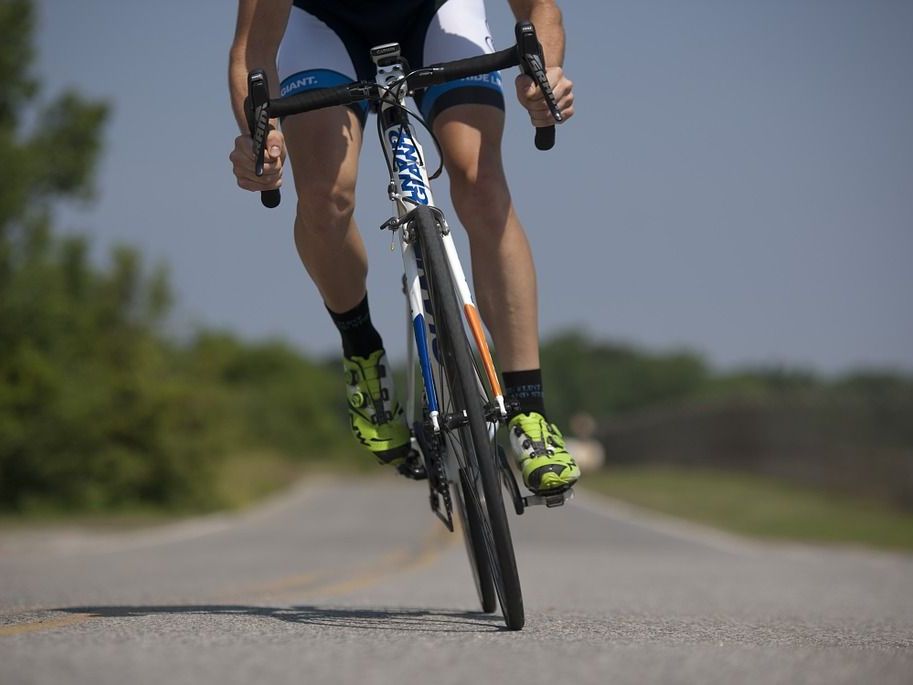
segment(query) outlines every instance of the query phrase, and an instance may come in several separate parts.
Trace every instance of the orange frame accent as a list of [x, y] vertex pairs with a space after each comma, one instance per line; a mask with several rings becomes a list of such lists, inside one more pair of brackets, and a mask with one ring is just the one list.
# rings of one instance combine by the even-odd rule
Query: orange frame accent
[[478, 349], [481, 355], [482, 361], [490, 386], [495, 397], [502, 396], [501, 387], [490, 352], [479, 315], [475, 307], [469, 304], [464, 304], [464, 312]]

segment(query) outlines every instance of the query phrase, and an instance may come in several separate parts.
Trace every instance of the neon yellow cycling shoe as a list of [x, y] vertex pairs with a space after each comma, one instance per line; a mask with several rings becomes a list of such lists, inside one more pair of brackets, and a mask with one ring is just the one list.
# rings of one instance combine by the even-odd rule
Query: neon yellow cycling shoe
[[403, 409], [395, 398], [392, 378], [389, 373], [384, 351], [380, 349], [365, 358], [357, 356], [343, 358], [350, 420], [352, 431], [357, 440], [374, 454], [382, 464], [401, 464], [410, 451], [410, 433], [405, 421]]
[[545, 417], [538, 413], [534, 412], [526, 414], [518, 414], [509, 421], [510, 443], [517, 459], [524, 483], [533, 492], [539, 494], [562, 491], [572, 486], [581, 477], [579, 468], [565, 447], [564, 439], [557, 426], [546, 421]]

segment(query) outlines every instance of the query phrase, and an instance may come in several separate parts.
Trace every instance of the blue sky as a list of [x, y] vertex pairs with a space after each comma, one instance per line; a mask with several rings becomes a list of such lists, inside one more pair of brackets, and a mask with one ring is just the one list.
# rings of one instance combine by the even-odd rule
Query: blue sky
[[[788, 0], [633, 0], [618, 2], [563, 2], [568, 39], [567, 71], [576, 84], [578, 115], [558, 131], [558, 146], [548, 154], [534, 150], [527, 120], [509, 93], [505, 155], [512, 191], [537, 256], [543, 335], [572, 327], [658, 349], [690, 346], [722, 368], [744, 363], [806, 365], [834, 373], [857, 365], [913, 367], [913, 5], [902, 1]], [[61, 211], [63, 226], [91, 233], [99, 260], [116, 241], [139, 245], [150, 258], [168, 262], [180, 304], [173, 327], [183, 334], [202, 324], [227, 327], [251, 338], [278, 335], [315, 354], [335, 351], [338, 337], [293, 250], [291, 192], [279, 210], [264, 211], [256, 198], [235, 188], [227, 158], [236, 129], [227, 103], [226, 61], [234, 23], [234, 3], [218, 0], [139, 2], [40, 0], [37, 68], [47, 96], [66, 86], [109, 101], [113, 109], [95, 204]], [[383, 164], [374, 139], [367, 136], [359, 184], [357, 217], [370, 249], [372, 310], [391, 350], [401, 346], [405, 330], [398, 281], [402, 260], [376, 228], [388, 215]], [[489, 21], [499, 47], [511, 42], [513, 22], [506, 0], [488, 0]], [[436, 186], [437, 203], [449, 210], [445, 179]]]

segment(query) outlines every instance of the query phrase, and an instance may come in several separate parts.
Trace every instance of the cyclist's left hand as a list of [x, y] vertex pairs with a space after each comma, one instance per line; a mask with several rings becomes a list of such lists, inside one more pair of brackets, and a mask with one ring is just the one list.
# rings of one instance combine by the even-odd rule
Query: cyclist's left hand
[[[520, 74], [515, 81], [518, 100], [529, 112], [531, 120], [534, 126], [539, 127], [548, 126], [556, 123], [549, 110], [542, 92], [532, 78], [524, 74]], [[574, 113], [573, 101], [574, 103], [573, 84], [566, 76], [561, 67], [553, 66], [546, 69], [548, 80], [557, 101], [558, 107], [564, 120], [569, 119]]]

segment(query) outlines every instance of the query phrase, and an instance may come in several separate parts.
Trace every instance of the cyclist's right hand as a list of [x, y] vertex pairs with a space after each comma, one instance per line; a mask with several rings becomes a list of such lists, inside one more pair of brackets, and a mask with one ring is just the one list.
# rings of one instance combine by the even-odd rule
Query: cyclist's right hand
[[233, 171], [239, 187], [251, 191], [264, 191], [280, 188], [282, 184], [282, 171], [286, 153], [286, 149], [283, 135], [279, 130], [272, 128], [267, 135], [266, 147], [264, 155], [263, 175], [258, 177], [255, 172], [256, 156], [254, 152], [252, 135], [246, 134], [239, 135], [234, 142], [234, 148], [229, 157], [233, 166]]

